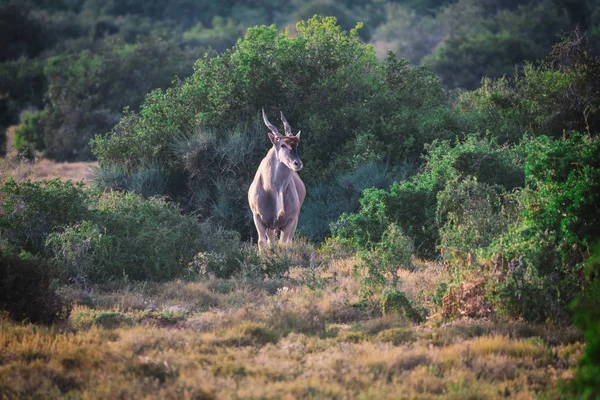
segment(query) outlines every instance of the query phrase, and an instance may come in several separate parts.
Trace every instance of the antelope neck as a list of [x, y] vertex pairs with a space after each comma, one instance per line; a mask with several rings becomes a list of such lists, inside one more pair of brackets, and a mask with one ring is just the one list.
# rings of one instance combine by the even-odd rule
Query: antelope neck
[[269, 151], [270, 165], [266, 172], [270, 176], [266, 177], [270, 185], [275, 189], [279, 191], [283, 189], [289, 181], [292, 171], [288, 166], [278, 160], [276, 151], [274, 147]]

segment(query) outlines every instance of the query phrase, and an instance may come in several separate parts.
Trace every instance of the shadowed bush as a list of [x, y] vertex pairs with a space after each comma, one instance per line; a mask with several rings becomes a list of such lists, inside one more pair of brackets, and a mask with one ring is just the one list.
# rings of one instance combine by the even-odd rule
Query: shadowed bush
[[318, 183], [307, 188], [307, 198], [302, 208], [299, 220], [298, 230], [312, 240], [322, 241], [330, 232], [330, 222], [338, 219], [342, 213], [355, 212], [360, 204], [359, 200], [364, 190], [370, 188], [385, 189], [389, 187], [391, 176], [387, 168], [381, 165], [368, 163], [359, 167], [354, 171], [338, 175], [333, 183]]
[[34, 257], [29, 255], [17, 256], [10, 254], [4, 254], [0, 249], [0, 310], [6, 310], [11, 318], [17, 320], [27, 320], [33, 323], [41, 323], [48, 324], [58, 322], [69, 317], [70, 308], [56, 292], [53, 286], [54, 268], [53, 264], [47, 260]]

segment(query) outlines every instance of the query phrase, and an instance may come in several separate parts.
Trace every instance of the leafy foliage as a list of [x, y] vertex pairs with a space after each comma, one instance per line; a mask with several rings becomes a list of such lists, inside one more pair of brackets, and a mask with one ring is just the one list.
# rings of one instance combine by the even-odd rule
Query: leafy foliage
[[515, 74], [513, 79], [484, 80], [481, 88], [472, 92], [467, 92], [460, 96], [458, 106], [466, 115], [475, 130], [492, 132], [499, 142], [518, 142], [523, 134], [560, 136], [575, 131], [596, 135], [600, 128], [598, 117], [599, 108], [598, 83], [600, 79], [600, 60], [592, 54], [585, 37], [577, 31], [571, 36], [565, 37], [562, 42], [556, 45], [548, 59], [535, 64], [525, 64], [522, 73]]
[[527, 144], [527, 156], [525, 163], [527, 186], [523, 193], [523, 210], [521, 216], [492, 248], [500, 257], [507, 279], [499, 288], [509, 314], [524, 315], [531, 319], [541, 319], [562, 314], [583, 285], [582, 262], [589, 253], [591, 244], [599, 237], [597, 205], [600, 181], [599, 147], [598, 140], [582, 135], [573, 135], [569, 138], [557, 139], [541, 137]]
[[473, 176], [458, 182], [449, 182], [444, 189], [438, 193], [437, 222], [439, 228], [440, 242], [439, 247], [446, 262], [459, 257], [463, 262], [473, 261], [478, 251], [489, 246], [497, 237], [505, 232], [510, 224], [516, 220], [521, 210], [518, 196], [507, 194], [501, 186], [493, 186], [483, 183], [479, 183]]
[[106, 132], [119, 121], [121, 110], [126, 106], [137, 107], [147, 92], [158, 86], [166, 86], [176, 75], [185, 73], [183, 54], [167, 40], [161, 37], [152, 36], [144, 41], [134, 45], [128, 45], [117, 40], [104, 42], [102, 46], [93, 53], [85, 50], [77, 54], [52, 57], [46, 64], [44, 71], [48, 84], [48, 106], [40, 122], [44, 133], [44, 146], [39, 150], [44, 150], [48, 157], [62, 160], [89, 159], [91, 155], [88, 145], [89, 140], [99, 133]]
[[63, 182], [57, 180], [38, 182], [18, 182], [10, 177], [0, 188], [0, 236], [8, 245], [37, 254], [41, 253], [44, 249], [46, 238], [51, 232], [60, 227], [89, 217], [89, 211], [88, 206], [89, 196], [87, 192], [83, 190], [83, 183], [75, 184], [71, 181]]
[[414, 238], [418, 254], [433, 256], [439, 239], [439, 233], [437, 227], [443, 225], [448, 212], [440, 202], [450, 198], [450, 194], [438, 194], [446, 188], [452, 191], [456, 184], [472, 176], [485, 185], [497, 185], [499, 190], [509, 190], [523, 185], [523, 170], [520, 166], [522, 154], [519, 148], [512, 149], [508, 147], [500, 146], [492, 139], [471, 135], [453, 146], [447, 141], [435, 141], [429, 146], [422, 171], [406, 180], [393, 183], [389, 191], [372, 189], [364, 191], [361, 201], [361, 209], [355, 213], [342, 215], [338, 221], [332, 224], [332, 235], [349, 241], [358, 249], [364, 249], [380, 241], [384, 231], [390, 223], [397, 223], [409, 236]]
[[409, 2], [389, 2], [386, 6], [386, 18], [376, 29], [371, 40], [382, 56], [387, 49], [391, 49], [414, 64], [422, 63], [430, 66], [440, 77], [445, 85], [451, 88], [461, 87], [471, 90], [478, 88], [483, 77], [495, 79], [512, 74], [528, 63], [543, 58], [560, 39], [556, 35], [578, 29], [590, 32], [591, 42], [596, 42], [598, 18], [594, 11], [598, 6], [597, 1], [535, 1], [506, 2], [459, 0], [445, 6], [430, 8], [425, 12]]
[[15, 149], [21, 153], [24, 152], [28, 152], [32, 156], [36, 148], [40, 149], [44, 148], [44, 144], [43, 139], [44, 135], [40, 125], [40, 119], [42, 118], [43, 112], [26, 112], [22, 114], [21, 121], [21, 125], [14, 131], [15, 141], [14, 145]]
[[367, 163], [354, 171], [343, 174], [339, 174], [333, 183], [317, 183], [307, 189], [307, 199], [302, 208], [298, 228], [300, 232], [312, 240], [321, 241], [330, 233], [329, 223], [339, 218], [342, 213], [355, 211], [359, 206], [360, 197], [365, 189], [376, 188], [382, 189], [389, 187], [391, 173], [384, 167], [380, 165]]
[[411, 239], [405, 235], [397, 225], [391, 223], [383, 234], [381, 242], [370, 251], [361, 252], [362, 264], [355, 266], [355, 276], [360, 279], [360, 295], [363, 306], [375, 308], [373, 303], [378, 303], [379, 310], [383, 314], [395, 313], [402, 314], [407, 318], [418, 322], [423, 319], [422, 313], [416, 309], [403, 293], [396, 288], [399, 281], [398, 268], [412, 269], [412, 263], [411, 259], [414, 245]]
[[[451, 137], [455, 123], [438, 80], [425, 69], [413, 67], [391, 56], [384, 65], [378, 64], [372, 48], [361, 43], [358, 38], [358, 27], [348, 32], [341, 31], [334, 18], [314, 18], [297, 24], [297, 34], [278, 33], [275, 26], [251, 28], [235, 47], [216, 57], [197, 60], [194, 76], [164, 91], [155, 91], [147, 97], [139, 114], [129, 114], [107, 135], [97, 137], [92, 143], [103, 169], [120, 168], [130, 176], [158, 160], [165, 166], [164, 176], [173, 177], [165, 194], [179, 198], [204, 215], [229, 228], [242, 226], [246, 236], [250, 231], [248, 214], [235, 209], [245, 198], [244, 192], [264, 152], [265, 135], [260, 121], [247, 115], [248, 110], [259, 110], [264, 104], [268, 110], [284, 110], [292, 124], [303, 131], [302, 157], [307, 168], [301, 175], [306, 184], [316, 189], [306, 202], [310, 220], [321, 219], [318, 224], [300, 226], [312, 237], [323, 238], [328, 228], [319, 214], [324, 211], [331, 220], [344, 211], [353, 211], [357, 205], [357, 192], [368, 187], [387, 187], [387, 176], [370, 165], [391, 164], [390, 171], [406, 163], [406, 157], [414, 158], [427, 141], [438, 135]], [[323, 201], [337, 195], [342, 185], [346, 188], [351, 185], [356, 192], [345, 194], [326, 208], [315, 211]], [[377, 174], [377, 179], [364, 179], [369, 170]], [[327, 191], [317, 189], [323, 184], [329, 186]], [[430, 110], [436, 117], [428, 117]]]
[[566, 392], [571, 395], [586, 399], [593, 399], [600, 390], [600, 316], [598, 313], [600, 302], [600, 280], [598, 276], [598, 271], [600, 259], [600, 249], [597, 245], [591, 257], [586, 262], [586, 278], [588, 285], [584, 293], [579, 296], [571, 305], [571, 308], [574, 312], [574, 321], [578, 328], [584, 332], [586, 345], [585, 352], [576, 371], [575, 378], [566, 388]]
[[82, 184], [76, 185], [68, 181], [17, 182], [11, 179], [3, 184], [0, 191], [0, 242], [17, 251], [25, 250], [55, 260], [58, 268], [60, 278], [84, 284], [124, 278], [138, 280], [165, 280], [183, 276], [189, 262], [201, 251], [218, 254], [225, 270], [230, 274], [240, 270], [241, 248], [237, 234], [223, 230], [208, 223], [200, 223], [194, 216], [182, 215], [177, 206], [160, 199], [146, 200], [137, 194], [116, 192], [98, 193], [84, 188]]
[[[94, 222], [84, 221], [52, 235], [47, 240], [48, 249], [57, 257], [63, 277], [94, 281], [103, 281], [124, 276], [134, 280], [150, 279], [159, 281], [181, 276], [188, 262], [200, 251], [210, 250], [219, 253], [232, 254], [237, 246], [236, 238], [234, 234], [213, 229], [207, 224], [201, 224], [193, 217], [181, 215], [176, 207], [158, 199], [148, 200], [133, 194], [108, 193], [99, 196], [91, 208], [94, 215]], [[223, 255], [223, 262], [237, 264], [236, 260]]]
[[387, 315], [394, 313], [401, 314], [407, 319], [416, 322], [421, 322], [424, 320], [424, 316], [415, 307], [402, 292], [394, 288], [386, 288], [382, 293], [380, 305], [382, 314]]

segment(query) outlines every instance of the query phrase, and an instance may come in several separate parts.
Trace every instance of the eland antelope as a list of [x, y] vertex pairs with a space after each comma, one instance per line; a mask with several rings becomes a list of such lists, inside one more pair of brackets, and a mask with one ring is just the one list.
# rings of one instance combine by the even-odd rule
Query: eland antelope
[[273, 146], [262, 161], [248, 192], [248, 198], [254, 221], [258, 234], [258, 247], [261, 252], [267, 243], [273, 244], [276, 239], [276, 232], [281, 230], [280, 243], [287, 243], [292, 240], [296, 230], [301, 207], [305, 198], [306, 192], [305, 186], [297, 173], [303, 166], [299, 156], [298, 149], [300, 138], [300, 131], [294, 136], [289, 124], [281, 112], [281, 117], [285, 131], [285, 136], [280, 133], [276, 127], [269, 122], [263, 108], [262, 113], [264, 122], [269, 129], [268, 135]]

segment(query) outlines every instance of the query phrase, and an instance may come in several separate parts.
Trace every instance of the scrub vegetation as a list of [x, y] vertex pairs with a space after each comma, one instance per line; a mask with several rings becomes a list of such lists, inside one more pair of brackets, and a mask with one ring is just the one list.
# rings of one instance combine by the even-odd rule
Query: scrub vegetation
[[[49, 397], [90, 398], [598, 398], [598, 371], [600, 215], [600, 60], [593, 47], [599, 28], [594, 3], [561, 3], [500, 5], [469, 1], [364, 3], [290, 2], [290, 13], [263, 3], [255, 9], [239, 5], [205, 5], [122, 2], [65, 1], [59, 6], [11, 3], [0, 11], [29, 21], [26, 31], [40, 40], [9, 41], [0, 68], [13, 68], [40, 88], [19, 94], [18, 79], [8, 76], [16, 91], [0, 98], [7, 121], [22, 111], [19, 126], [11, 130], [12, 151], [0, 166], [0, 398]], [[302, 177], [308, 191], [294, 244], [258, 253], [245, 193], [269, 144], [258, 114], [263, 107], [270, 116], [283, 110], [291, 124], [302, 131]], [[39, 178], [40, 154], [59, 160], [97, 159], [97, 166], [87, 182]], [[378, 57], [379, 41], [385, 36], [399, 50]], [[351, 22], [344, 9], [364, 15], [365, 24]], [[300, 21], [286, 30], [260, 23]], [[428, 41], [410, 37], [417, 28], [430, 33]], [[340, 17], [311, 16], [321, 6]], [[48, 17], [55, 36], [45, 31]]]

